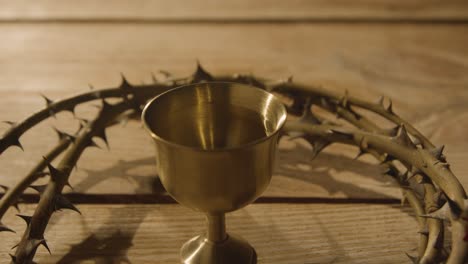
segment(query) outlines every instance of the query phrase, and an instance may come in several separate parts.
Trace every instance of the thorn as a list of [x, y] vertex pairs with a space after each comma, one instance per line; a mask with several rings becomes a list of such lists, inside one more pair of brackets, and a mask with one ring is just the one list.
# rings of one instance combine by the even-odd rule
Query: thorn
[[420, 215], [420, 217], [428, 218], [432, 218], [442, 220], [448, 220], [448, 216], [450, 208], [449, 203], [445, 203], [443, 206], [435, 211], [428, 214]]
[[367, 153], [368, 145], [368, 143], [366, 137], [363, 136], [360, 141], [359, 146], [359, 151], [354, 160], [356, 160], [363, 155]]
[[[65, 184], [65, 186], [68, 186], [71, 190], [75, 190], [74, 189], [71, 184], [67, 181]], [[77, 167], [75, 164], [75, 168], [77, 171]]]
[[344, 96], [339, 100], [339, 104], [344, 108], [348, 108], [349, 107], [348, 98], [348, 91], [346, 88]]
[[413, 144], [416, 145], [422, 145], [422, 143], [420, 139], [416, 137], [415, 137], [413, 141]]
[[25, 249], [26, 255], [30, 255], [41, 245], [43, 245], [49, 252], [50, 254], [50, 250], [47, 244], [43, 238], [39, 239], [31, 238], [27, 240], [27, 243]]
[[17, 125], [17, 123], [12, 121], [1, 121], [4, 123], [9, 125], [13, 127]]
[[103, 129], [98, 132], [96, 132], [94, 136], [99, 138], [103, 140], [108, 150], [110, 149], [106, 133], [105, 134], [105, 129]]
[[129, 91], [128, 90], [133, 88], [133, 87], [127, 80], [123, 73], [120, 73], [121, 77], [121, 85], [120, 83], [119, 88], [125, 91]]
[[3, 192], [7, 192], [9, 190], [9, 186], [8, 188], [7, 186], [3, 185], [0, 184], [0, 188], [1, 188], [5, 191]]
[[367, 153], [361, 150], [360, 148], [357, 154], [353, 159], [354, 160], [356, 160], [365, 154]]
[[53, 127], [54, 130], [58, 136], [60, 141], [64, 140], [65, 139], [69, 139], [73, 142], [75, 141], [76, 137], [69, 134], [60, 130], [55, 127]]
[[380, 97], [377, 104], [383, 107], [384, 106], [384, 102], [385, 98], [383, 95], [381, 96]]
[[197, 63], [196, 70], [192, 76], [193, 78], [192, 82], [210, 81], [213, 80], [213, 77], [203, 68], [198, 60], [197, 59]]
[[319, 153], [329, 145], [332, 144], [328, 141], [324, 140], [317, 140], [307, 139], [306, 137], [306, 139], [312, 146], [313, 147], [312, 152], [312, 159], [315, 159]]
[[132, 263], [128, 257], [129, 256], [125, 256], [121, 257], [120, 261], [123, 263], [130, 264]]
[[53, 100], [52, 100], [44, 95], [45, 94], [40, 94], [40, 96], [44, 99], [46, 103], [46, 107], [49, 107], [52, 103], [53, 105]]
[[395, 137], [398, 133], [399, 129], [400, 131], [400, 126], [399, 125], [392, 128], [387, 129], [383, 129], [384, 133], [387, 135], [392, 136], [390, 137]]
[[405, 253], [410, 260], [411, 260], [413, 264], [418, 264], [419, 262], [419, 258], [417, 257], [412, 256], [405, 252]]
[[15, 215], [21, 218], [25, 221], [28, 226], [30, 225], [32, 218], [32, 216], [29, 216], [18, 214]]
[[331, 129], [331, 132], [337, 135], [345, 137], [348, 139], [352, 139], [354, 138], [353, 134], [345, 130], [333, 129]]
[[9, 232], [16, 233], [15, 231], [9, 228], [2, 223], [0, 221], [0, 232]]
[[405, 204], [407, 200], [407, 198], [405, 194], [404, 195], [404, 191], [401, 198], [400, 206], [401, 204], [402, 208]]
[[320, 97], [320, 102], [322, 106], [326, 109], [330, 109], [331, 108], [330, 104], [327, 99], [322, 97], [321, 99]]
[[59, 181], [60, 179], [64, 179], [66, 177], [66, 173], [61, 170], [58, 169], [52, 166], [53, 165], [44, 158], [47, 162], [47, 166], [49, 170], [50, 178], [54, 181]]
[[39, 243], [45, 247], [43, 248], [47, 248], [46, 249], [49, 253], [51, 256], [51, 251], [45, 239], [42, 239], [41, 243]]
[[56, 211], [64, 209], [67, 209], [72, 210], [80, 214], [82, 213], [66, 198], [62, 195], [57, 195], [55, 199], [55, 209]]
[[101, 149], [101, 147], [97, 144], [96, 143], [94, 140], [90, 139], [88, 144], [87, 147], [95, 147], [99, 149]]
[[393, 140], [402, 145], [413, 148], [417, 148], [416, 147], [409, 136], [405, 126], [404, 124], [401, 124], [400, 128], [397, 134], [393, 139]]
[[164, 75], [165, 78], [169, 78], [173, 75], [169, 72], [164, 70], [159, 70], [159, 73], [163, 75]]
[[442, 163], [444, 162], [440, 163], [442, 167], [443, 167], [447, 170], [450, 170], [450, 164], [448, 163]]
[[94, 89], [93, 85], [89, 83], [88, 86], [90, 90], [94, 90]]
[[439, 160], [444, 160], [443, 153], [444, 147], [446, 146], [442, 145], [441, 146], [431, 149], [430, 152], [432, 156]]
[[309, 97], [308, 97], [303, 107], [303, 111], [302, 115], [299, 120], [299, 122], [303, 122], [315, 124], [319, 124], [321, 123], [312, 113], [311, 109], [312, 103], [312, 99]]
[[47, 184], [43, 184], [45, 185], [30, 185], [29, 188], [31, 188], [38, 192], [38, 193], [42, 194], [45, 190], [47, 188]]
[[151, 77], [152, 81], [154, 84], [158, 82], [157, 78], [156, 77], [152, 71], [151, 73]]
[[419, 262], [419, 258], [417, 257], [412, 256], [409, 254], [405, 252], [405, 253], [410, 260], [411, 260], [413, 264], [418, 264]]
[[13, 255], [9, 253], [10, 257], [11, 257], [11, 261], [16, 264], [17, 263], [17, 259], [16, 256]]
[[101, 100], [101, 109], [100, 113], [102, 113], [100, 114], [108, 112], [112, 107], [111, 103], [110, 105], [104, 98], [102, 99]]
[[387, 108], [387, 112], [391, 113], [391, 114], [395, 113], [393, 111], [393, 106], [392, 101], [393, 100], [389, 99], [389, 104]]
[[361, 139], [359, 146], [359, 148], [363, 150], [364, 151], [368, 149], [368, 144], [367, 139], [364, 135]]
[[42, 94], [39, 95], [45, 100], [46, 106], [46, 107], [50, 108], [49, 111], [49, 115], [55, 118], [56, 118], [56, 113], [51, 105], [54, 103], [53, 100], [49, 99], [49, 98]]
[[76, 104], [72, 104], [72, 105], [67, 106], [62, 110], [65, 111], [70, 112], [73, 116], [74, 117], [76, 118], [76, 115], [75, 110], [77, 105]]
[[17, 202], [15, 202], [11, 205], [18, 211], [16, 212], [20, 212], [19, 204], [18, 200]]
[[23, 152], [24, 150], [24, 149], [22, 145], [19, 140], [19, 138], [14, 138], [13, 140], [12, 138], [11, 145], [13, 145], [19, 147]]
[[88, 125], [92, 122], [90, 120], [83, 118], [76, 117], [78, 118], [76, 118], [79, 122], [79, 130], [81, 130], [85, 127], [90, 126]]
[[287, 83], [292, 83], [293, 81], [293, 75], [289, 76], [287, 79]]

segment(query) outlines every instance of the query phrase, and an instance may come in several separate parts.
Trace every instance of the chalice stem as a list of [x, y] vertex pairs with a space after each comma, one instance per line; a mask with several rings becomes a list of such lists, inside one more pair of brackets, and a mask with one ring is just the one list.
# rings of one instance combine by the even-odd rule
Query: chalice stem
[[174, 89], [159, 95], [146, 105], [141, 117], [155, 143], [157, 155], [158, 172], [165, 188], [178, 202], [195, 210], [206, 214], [206, 232], [186, 242], [181, 249], [181, 262], [185, 264], [255, 264], [257, 259], [255, 249], [245, 240], [232, 234], [226, 234], [225, 213], [235, 211], [248, 205], [264, 191], [271, 179], [277, 139], [286, 119], [286, 109], [283, 103], [273, 95], [263, 90], [228, 82], [209, 82], [192, 84]]
[[225, 214], [223, 213], [210, 213], [206, 215], [207, 217], [207, 239], [210, 241], [215, 243], [224, 241], [227, 237], [225, 226]]

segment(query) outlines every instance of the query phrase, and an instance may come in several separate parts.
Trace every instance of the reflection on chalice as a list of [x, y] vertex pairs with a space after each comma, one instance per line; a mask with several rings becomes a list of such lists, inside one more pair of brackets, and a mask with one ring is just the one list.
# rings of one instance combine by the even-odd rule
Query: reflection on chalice
[[253, 202], [267, 187], [271, 178], [279, 131], [286, 119], [286, 110], [282, 103], [273, 95], [263, 90], [235, 83], [210, 82], [189, 85], [173, 89], [154, 98], [146, 105], [142, 116], [143, 122], [153, 138], [156, 148], [156, 160], [161, 181], [169, 194], [181, 204], [206, 214], [207, 218], [207, 233], [193, 238], [184, 244], [181, 250], [182, 263], [231, 264], [247, 264], [256, 263], [256, 252], [244, 239], [225, 232], [225, 213], [239, 209]]

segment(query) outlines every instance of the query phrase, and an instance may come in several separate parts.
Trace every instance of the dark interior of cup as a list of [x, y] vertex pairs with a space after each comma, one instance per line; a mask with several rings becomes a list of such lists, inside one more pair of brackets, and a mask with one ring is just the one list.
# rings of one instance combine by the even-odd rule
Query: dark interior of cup
[[204, 83], [200, 84], [187, 86], [175, 89], [161, 95], [148, 104], [144, 113], [143, 118], [147, 126], [156, 137], [181, 145], [207, 150], [234, 148], [263, 139], [276, 132], [284, 121], [286, 113], [281, 102], [272, 95], [260, 89], [239, 84], [229, 83]]

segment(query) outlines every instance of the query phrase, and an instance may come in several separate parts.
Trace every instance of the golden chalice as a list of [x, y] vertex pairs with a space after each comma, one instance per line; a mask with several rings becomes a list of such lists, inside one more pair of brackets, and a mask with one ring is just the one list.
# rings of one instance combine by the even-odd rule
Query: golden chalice
[[284, 105], [273, 95], [263, 90], [235, 83], [212, 82], [189, 85], [170, 90], [151, 100], [146, 106], [142, 115], [143, 122], [154, 140], [156, 148], [156, 160], [161, 181], [169, 194], [181, 204], [206, 214], [207, 218], [207, 233], [196, 237], [185, 243], [181, 250], [182, 263], [231, 264], [247, 264], [256, 263], [256, 252], [245, 240], [225, 232], [225, 213], [239, 209], [253, 202], [267, 187], [271, 178], [279, 131], [286, 119], [286, 111]]

